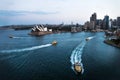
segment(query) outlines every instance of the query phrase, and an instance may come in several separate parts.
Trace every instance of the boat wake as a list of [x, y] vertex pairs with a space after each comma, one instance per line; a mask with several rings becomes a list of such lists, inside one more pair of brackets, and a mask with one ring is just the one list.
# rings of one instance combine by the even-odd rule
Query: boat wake
[[89, 40], [93, 39], [95, 36], [91, 36], [93, 37], [88, 37]]
[[18, 37], [14, 36], [9, 38], [18, 39], [24, 39], [29, 37]]
[[46, 45], [35, 46], [27, 48], [19, 49], [10, 50], [6, 50], [0, 51], [2, 53], [7, 53], [18, 52], [29, 51], [38, 49], [48, 47], [52, 45], [53, 44], [44, 44]]
[[[72, 51], [72, 53], [70, 59], [70, 63], [71, 61], [73, 71], [75, 71], [76, 72], [74, 68], [74, 65], [77, 64], [75, 63], [80, 64], [80, 65], [82, 69], [82, 73], [81, 71], [82, 75], [84, 72], [84, 68], [82, 62], [82, 56], [83, 50], [87, 42], [84, 40]], [[95, 36], [90, 36], [92, 37], [88, 37], [89, 40], [93, 39]]]
[[75, 63], [79, 63], [81, 65], [82, 69], [82, 75], [84, 71], [84, 70], [82, 62], [82, 57], [81, 59], [83, 51], [83, 50], [86, 43], [86, 41], [82, 41], [72, 52], [70, 59], [72, 59], [70, 61], [72, 65], [72, 68], [75, 72], [74, 65]]
[[12, 38], [18, 39], [25, 38], [23, 37], [14, 37]]

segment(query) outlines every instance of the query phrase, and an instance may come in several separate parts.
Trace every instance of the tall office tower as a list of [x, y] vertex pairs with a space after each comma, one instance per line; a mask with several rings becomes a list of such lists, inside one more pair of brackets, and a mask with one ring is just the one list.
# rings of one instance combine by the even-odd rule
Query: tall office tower
[[91, 17], [90, 16], [90, 21], [96, 21], [97, 17], [96, 13], [93, 13]]
[[103, 28], [105, 29], [109, 29], [109, 17], [110, 16], [106, 15], [103, 20]]
[[114, 28], [112, 29], [117, 28], [117, 20], [115, 18], [112, 22], [112, 28]]
[[94, 12], [90, 18], [90, 22], [92, 25], [91, 26], [92, 28], [90, 29], [94, 28], [92, 29], [96, 29], [96, 26], [97, 14], [95, 13]]
[[117, 28], [120, 28], [120, 17], [117, 17]]

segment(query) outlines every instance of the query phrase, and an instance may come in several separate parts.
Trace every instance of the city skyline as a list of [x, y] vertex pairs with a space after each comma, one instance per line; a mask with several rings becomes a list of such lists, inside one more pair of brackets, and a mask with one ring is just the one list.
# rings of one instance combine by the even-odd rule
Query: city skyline
[[78, 1], [80, 0], [53, 0], [55, 1], [51, 0], [29, 0], [23, 1], [25, 0], [13, 0], [9, 1], [5, 0], [1, 0], [0, 7], [0, 25], [5, 25], [22, 24], [40, 24], [38, 23], [47, 24], [59, 24], [63, 22], [66, 24], [70, 24], [71, 22], [76, 23], [83, 24], [87, 21], [89, 21], [89, 17], [90, 17], [92, 13], [96, 12], [97, 14], [97, 19], [103, 19], [105, 15], [109, 15], [111, 17], [109, 18], [115, 19], [119, 16], [120, 12], [118, 9], [120, 1], [118, 0], [103, 0], [97, 1], [99, 0], [94, 0], [90, 1], [86, 0], [82, 1], [84, 0]]

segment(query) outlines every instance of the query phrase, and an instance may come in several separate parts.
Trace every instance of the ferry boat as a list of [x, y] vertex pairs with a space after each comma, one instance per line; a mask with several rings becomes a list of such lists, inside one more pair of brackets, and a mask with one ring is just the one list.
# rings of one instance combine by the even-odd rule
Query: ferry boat
[[54, 41], [50, 44], [55, 45], [57, 44], [57, 41]]
[[80, 62], [79, 64], [78, 62], [74, 64], [74, 69], [77, 74], [81, 74], [82, 72], [82, 65], [81, 67]]

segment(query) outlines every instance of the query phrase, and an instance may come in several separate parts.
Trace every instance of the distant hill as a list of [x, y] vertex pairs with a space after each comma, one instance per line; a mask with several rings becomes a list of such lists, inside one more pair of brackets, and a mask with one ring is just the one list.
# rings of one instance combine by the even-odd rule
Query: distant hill
[[0, 26], [0, 30], [7, 29], [8, 29], [21, 30], [31, 29], [31, 28], [35, 26], [33, 25], [9, 25], [7, 26]]

